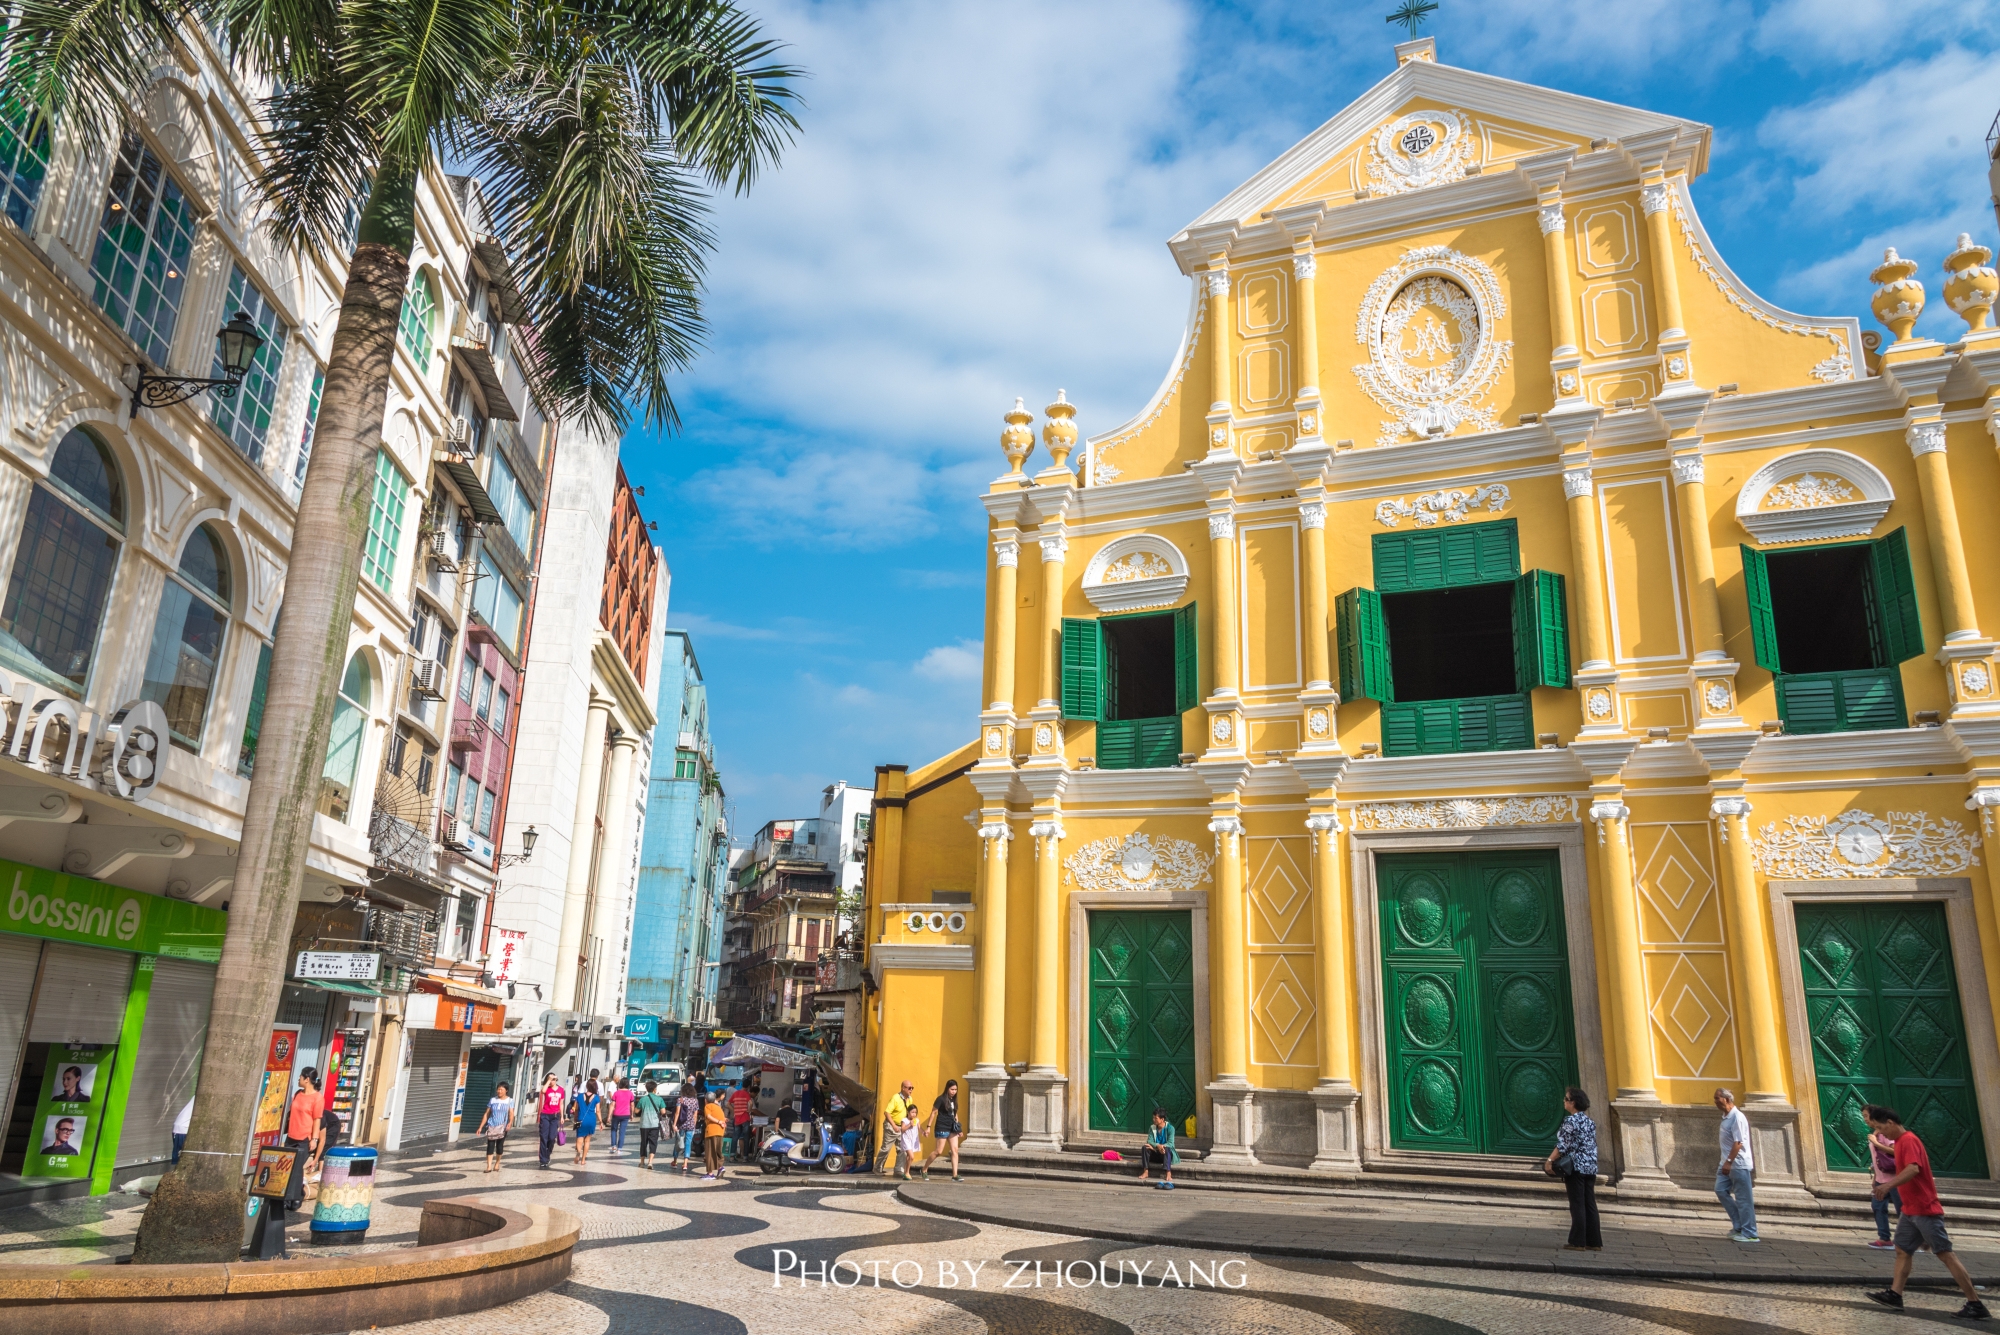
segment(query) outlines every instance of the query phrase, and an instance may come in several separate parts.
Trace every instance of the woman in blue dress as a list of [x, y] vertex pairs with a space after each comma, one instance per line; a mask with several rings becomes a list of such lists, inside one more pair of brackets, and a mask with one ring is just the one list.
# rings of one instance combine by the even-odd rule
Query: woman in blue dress
[[597, 1078], [594, 1072], [582, 1088], [574, 1101], [576, 1128], [575, 1154], [574, 1161], [579, 1166], [586, 1165], [590, 1141], [598, 1126], [602, 1096]]

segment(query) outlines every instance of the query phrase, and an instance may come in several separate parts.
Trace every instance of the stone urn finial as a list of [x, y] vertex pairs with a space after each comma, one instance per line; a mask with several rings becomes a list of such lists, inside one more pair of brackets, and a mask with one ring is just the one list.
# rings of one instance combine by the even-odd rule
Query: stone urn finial
[[1916, 262], [1901, 258], [1894, 247], [1885, 250], [1883, 263], [1872, 271], [1869, 278], [1879, 285], [1871, 301], [1871, 308], [1877, 319], [1893, 333], [1895, 343], [1909, 341], [1914, 327], [1925, 306], [1926, 297], [1922, 283], [1913, 277], [1919, 266]]
[[1967, 323], [1969, 330], [1978, 331], [1991, 327], [1991, 309], [2000, 293], [2000, 276], [1989, 264], [1993, 254], [1989, 248], [1975, 244], [1969, 234], [1961, 233], [1957, 239], [1956, 249], [1944, 259], [1944, 267], [1948, 276], [1942, 288], [1946, 303]]
[[1043, 428], [1042, 439], [1056, 466], [1063, 467], [1067, 457], [1076, 444], [1078, 428], [1074, 420], [1077, 408], [1067, 402], [1066, 391], [1059, 389], [1057, 399], [1044, 409], [1048, 419]]
[[1031, 426], [1033, 414], [1025, 409], [1024, 398], [1017, 396], [1014, 408], [1003, 416], [1007, 424], [1002, 434], [1001, 443], [1012, 473], [1021, 473], [1023, 463], [1033, 449], [1034, 435]]

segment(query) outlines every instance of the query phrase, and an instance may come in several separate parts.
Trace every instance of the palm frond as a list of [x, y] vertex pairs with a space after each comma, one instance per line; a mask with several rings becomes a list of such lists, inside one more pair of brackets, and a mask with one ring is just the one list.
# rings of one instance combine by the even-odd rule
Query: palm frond
[[282, 241], [340, 252], [346, 249], [350, 222], [380, 157], [372, 127], [363, 119], [344, 69], [332, 59], [299, 60], [303, 79], [281, 85], [269, 99], [265, 108], [271, 125], [260, 142], [259, 173], [270, 208], [268, 225]]
[[202, 6], [175, 0], [17, 0], [11, 25], [0, 38], [0, 65], [17, 96], [34, 107], [48, 124], [74, 123], [94, 145], [110, 142], [121, 130], [123, 114], [120, 104], [136, 104], [142, 97], [159, 56], [176, 40], [176, 30], [182, 19], [199, 19]]
[[572, 0], [564, 5], [593, 36], [593, 58], [623, 63], [635, 90], [681, 160], [699, 170], [712, 187], [747, 191], [761, 169], [774, 166], [796, 136], [798, 93], [790, 84], [804, 76], [802, 70], [775, 60], [783, 45], [762, 36], [755, 19], [727, 0]]
[[406, 162], [422, 162], [462, 124], [479, 115], [493, 88], [508, 77], [516, 51], [517, 25], [512, 0], [346, 0], [340, 11], [345, 24], [341, 53], [360, 118], [376, 126], [381, 152]]
[[512, 88], [477, 125], [473, 164], [496, 207], [499, 233], [518, 267], [534, 332], [523, 364], [538, 398], [557, 415], [591, 416], [623, 428], [636, 401], [650, 422], [677, 424], [668, 377], [685, 368], [699, 349], [702, 326], [699, 297], [704, 255], [712, 245], [699, 184], [660, 141], [647, 134], [646, 118], [620, 66], [585, 63], [558, 83]]
[[216, 0], [217, 26], [228, 54], [286, 84], [314, 77], [315, 71], [334, 49], [341, 23], [339, 0]]

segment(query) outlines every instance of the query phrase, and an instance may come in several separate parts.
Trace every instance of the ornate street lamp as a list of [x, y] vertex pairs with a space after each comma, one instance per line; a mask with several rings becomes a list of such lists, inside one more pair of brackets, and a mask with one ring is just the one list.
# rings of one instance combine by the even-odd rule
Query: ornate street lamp
[[265, 342], [246, 312], [240, 311], [217, 334], [218, 351], [226, 374], [219, 378], [158, 376], [141, 371], [134, 385], [133, 412], [143, 406], [159, 408], [181, 403], [210, 388], [225, 397], [234, 395]]
[[530, 825], [523, 832], [521, 837], [522, 853], [512, 855], [502, 854], [497, 860], [500, 868], [527, 862], [531, 859], [533, 849], [538, 838], [538, 832], [534, 826]]

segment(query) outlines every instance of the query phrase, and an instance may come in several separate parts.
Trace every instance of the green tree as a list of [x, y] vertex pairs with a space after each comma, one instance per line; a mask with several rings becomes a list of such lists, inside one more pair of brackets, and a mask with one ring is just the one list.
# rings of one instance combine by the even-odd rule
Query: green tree
[[196, 1101], [186, 1152], [147, 1206], [135, 1261], [226, 1261], [238, 1256], [245, 1208], [240, 1165], [306, 858], [353, 605], [401, 305], [408, 285], [419, 180], [445, 163], [479, 178], [520, 281], [533, 336], [521, 341], [528, 383], [551, 416], [621, 431], [636, 410], [653, 424], [677, 424], [668, 381], [698, 350], [707, 194], [749, 188], [797, 132], [791, 70], [752, 19], [725, 0], [18, 0], [0, 59], [46, 118], [101, 150], [115, 140], [126, 107], [138, 106], [161, 60], [195, 25], [218, 35], [232, 58], [273, 76], [257, 163], [272, 228], [285, 244], [341, 250], [356, 201], [361, 211], [293, 536], [291, 561]]

